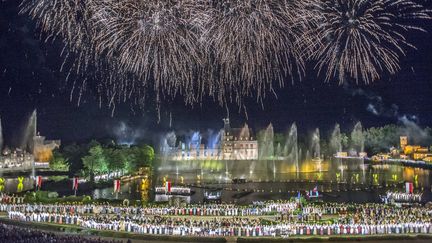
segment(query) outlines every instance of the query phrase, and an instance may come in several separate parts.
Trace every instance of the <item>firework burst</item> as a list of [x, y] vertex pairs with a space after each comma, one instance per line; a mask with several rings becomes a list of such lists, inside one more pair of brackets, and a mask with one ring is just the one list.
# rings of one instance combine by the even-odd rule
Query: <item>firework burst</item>
[[94, 11], [93, 20], [96, 24], [97, 33], [94, 38], [98, 55], [106, 57], [112, 62], [118, 63], [118, 70], [125, 74], [135, 76], [141, 87], [152, 87], [157, 95], [161, 94], [173, 97], [178, 93], [183, 94], [188, 102], [193, 102], [201, 86], [198, 77], [199, 68], [203, 65], [204, 57], [200, 43], [202, 24], [205, 18], [198, 10], [199, 3], [191, 4], [191, 1], [163, 1], [157, 0], [143, 1], [129, 0], [123, 1], [105, 0], [98, 3], [93, 7]]
[[424, 30], [411, 24], [420, 19], [430, 19], [430, 15], [423, 7], [409, 0], [186, 0], [23, 0], [21, 12], [30, 15], [48, 39], [61, 38], [65, 44], [64, 65], [69, 64], [68, 60], [74, 59], [68, 73], [77, 72], [79, 81], [73, 81], [71, 96], [79, 94], [78, 103], [87, 84], [91, 83], [99, 96], [100, 104], [104, 103], [114, 110], [117, 103], [132, 101], [142, 106], [146, 100], [155, 98], [157, 105], [164, 99], [172, 100], [180, 94], [187, 104], [199, 103], [204, 96], [215, 96], [222, 106], [234, 101], [243, 109], [245, 97], [253, 97], [260, 101], [268, 94], [285, 85], [286, 80], [303, 77], [305, 64], [311, 58], [320, 72], [325, 72], [327, 81], [337, 76], [341, 83], [347, 78], [368, 83], [378, 79], [383, 72], [394, 74], [399, 70], [399, 60], [406, 52], [406, 47], [413, 47], [405, 37], [409, 30]]
[[94, 58], [94, 54], [92, 50], [92, 23], [90, 18], [91, 14], [87, 1], [75, 0], [34, 0], [32, 1], [23, 1], [21, 5], [21, 13], [29, 14], [34, 19], [35, 19], [38, 26], [43, 32], [47, 34], [45, 40], [48, 41], [58, 38], [62, 39], [65, 46], [64, 52], [65, 61], [68, 59], [69, 53], [75, 53], [74, 69], [78, 72], [82, 72], [87, 68]]
[[337, 76], [341, 84], [348, 78], [360, 82], [369, 83], [379, 79], [383, 71], [394, 75], [400, 68], [399, 63], [400, 57], [406, 54], [406, 47], [413, 47], [405, 37], [408, 30], [423, 30], [422, 28], [412, 25], [412, 20], [430, 19], [429, 13], [420, 5], [408, 0], [312, 0], [308, 1], [309, 7], [316, 14], [319, 24], [311, 29], [307, 35], [318, 40], [315, 44], [308, 43], [308, 47], [313, 47], [312, 56], [317, 62], [317, 67], [320, 72], [325, 70], [327, 81]]
[[226, 90], [229, 96], [235, 95], [237, 102], [241, 102], [242, 97], [252, 95], [259, 99], [265, 96], [266, 92], [273, 92], [274, 87], [284, 86], [284, 79], [288, 76], [299, 75], [303, 72], [304, 61], [297, 46], [301, 32], [301, 22], [298, 4], [288, 1], [248, 0], [244, 1], [236, 0], [227, 0], [225, 1], [216, 1], [210, 9], [210, 19], [204, 35], [207, 45], [207, 52], [210, 56], [211, 79], [215, 91]]

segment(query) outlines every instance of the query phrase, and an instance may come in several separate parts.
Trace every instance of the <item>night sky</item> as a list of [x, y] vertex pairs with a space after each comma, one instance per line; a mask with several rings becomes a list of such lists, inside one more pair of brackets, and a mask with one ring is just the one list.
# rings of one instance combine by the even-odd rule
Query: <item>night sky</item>
[[[26, 121], [33, 109], [37, 108], [39, 117], [38, 122], [38, 130], [49, 138], [59, 138], [66, 142], [87, 140], [93, 138], [116, 137], [116, 133], [122, 127], [139, 139], [150, 140], [157, 131], [165, 131], [169, 129], [169, 113], [172, 113], [173, 128], [180, 130], [213, 128], [218, 129], [223, 125], [222, 120], [226, 115], [226, 109], [210, 100], [206, 101], [200, 106], [186, 107], [181, 101], [163, 105], [161, 113], [161, 122], [157, 124], [157, 114], [153, 105], [149, 105], [144, 111], [132, 110], [127, 104], [117, 110], [112, 118], [110, 109], [99, 108], [91, 91], [87, 93], [81, 106], [69, 101], [69, 89], [64, 82], [66, 74], [60, 71], [62, 57], [60, 57], [61, 47], [58, 42], [42, 42], [32, 20], [27, 16], [18, 14], [18, 0], [0, 0], [0, 113], [6, 142], [12, 145], [16, 143]], [[417, 46], [417, 50], [410, 50], [407, 56], [400, 61], [402, 69], [397, 75], [386, 77], [368, 86], [352, 84], [338, 85], [337, 81], [324, 82], [322, 77], [317, 77], [313, 66], [308, 68], [306, 78], [277, 91], [278, 98], [268, 97], [262, 106], [252, 101], [247, 103], [248, 120], [243, 112], [239, 114], [235, 105], [230, 106], [230, 117], [234, 126], [238, 126], [246, 122], [256, 130], [265, 127], [269, 122], [273, 123], [276, 131], [284, 131], [294, 120], [303, 132], [319, 127], [325, 131], [329, 131], [337, 121], [344, 131], [350, 129], [357, 121], [361, 121], [365, 127], [379, 126], [391, 123], [400, 123], [401, 118], [406, 116], [423, 126], [432, 126], [432, 33], [413, 33], [408, 39]], [[432, 32], [432, 27], [425, 26], [428, 31]]]

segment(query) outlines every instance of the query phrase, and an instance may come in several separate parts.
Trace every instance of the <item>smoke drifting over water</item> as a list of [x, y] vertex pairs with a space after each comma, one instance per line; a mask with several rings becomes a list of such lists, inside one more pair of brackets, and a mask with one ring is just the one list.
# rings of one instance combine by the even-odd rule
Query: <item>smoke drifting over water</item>
[[365, 99], [368, 103], [366, 110], [367, 111], [377, 117], [390, 119], [397, 123], [400, 127], [399, 135], [404, 135], [408, 136], [412, 143], [417, 143], [430, 144], [432, 140], [431, 128], [423, 128], [419, 125], [421, 121], [417, 115], [409, 114], [405, 114], [401, 112], [397, 104], [389, 104], [384, 101], [383, 97], [373, 92], [360, 89], [353, 89], [347, 85], [343, 88], [348, 92], [354, 97], [359, 97]]
[[423, 128], [418, 125], [418, 120], [417, 116], [410, 116], [404, 115], [398, 118], [399, 123], [403, 125], [402, 132], [407, 135], [412, 141], [416, 143], [420, 143], [431, 144], [432, 142], [432, 138], [431, 129], [429, 128]]

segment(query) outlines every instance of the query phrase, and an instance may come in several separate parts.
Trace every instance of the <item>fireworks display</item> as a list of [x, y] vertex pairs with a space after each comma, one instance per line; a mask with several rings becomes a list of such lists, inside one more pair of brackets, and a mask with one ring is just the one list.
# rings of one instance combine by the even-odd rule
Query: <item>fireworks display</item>
[[215, 87], [219, 90], [226, 90], [230, 97], [234, 93], [239, 101], [244, 95], [251, 95], [259, 99], [268, 92], [273, 90], [274, 84], [278, 87], [283, 86], [285, 77], [295, 75], [301, 75], [304, 65], [304, 61], [297, 45], [302, 35], [303, 23], [300, 12], [299, 2], [281, 1], [253, 0], [240, 1], [236, 0], [216, 1], [211, 10], [210, 19], [204, 34], [207, 46], [207, 51], [211, 56], [211, 79], [214, 84], [220, 84]]
[[105, 103], [114, 110], [117, 103], [135, 99], [141, 105], [150, 96], [156, 96], [157, 104], [162, 99], [173, 99], [180, 94], [188, 104], [199, 103], [204, 96], [213, 96], [222, 106], [231, 101], [241, 105], [245, 97], [255, 97], [258, 101], [291, 81], [304, 75], [306, 63], [314, 61], [318, 70], [326, 73], [326, 80], [337, 79], [341, 82], [350, 79], [367, 83], [377, 80], [382, 73], [395, 74], [399, 69], [399, 60], [406, 52], [406, 47], [413, 47], [405, 37], [410, 30], [424, 30], [413, 24], [415, 20], [431, 18], [423, 6], [409, 0], [237, 0], [23, 0], [20, 12], [31, 16], [48, 39], [62, 38], [65, 45], [65, 66], [73, 58], [68, 72], [76, 72], [81, 80], [73, 82], [71, 95], [78, 85], [80, 97], [90, 75], [95, 82], [101, 103]]
[[407, 32], [414, 29], [423, 30], [422, 28], [413, 25], [413, 21], [421, 19], [430, 19], [429, 12], [424, 7], [409, 0], [332, 0], [316, 0], [309, 3], [318, 18], [318, 25], [310, 30], [308, 34], [311, 38], [319, 41], [318, 46], [313, 52], [313, 57], [317, 62], [317, 66], [320, 71], [326, 70], [326, 81], [338, 75], [339, 82], [343, 82], [348, 78], [354, 79], [357, 83], [362, 81], [368, 83], [379, 79], [382, 72], [394, 74], [400, 69], [399, 60], [406, 52], [404, 47], [413, 47], [406, 39]]

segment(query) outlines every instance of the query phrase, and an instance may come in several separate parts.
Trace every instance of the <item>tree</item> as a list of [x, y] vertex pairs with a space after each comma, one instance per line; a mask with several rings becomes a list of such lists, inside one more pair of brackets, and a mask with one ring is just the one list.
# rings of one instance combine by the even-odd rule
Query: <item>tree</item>
[[107, 165], [108, 167], [109, 173], [119, 171], [123, 171], [125, 170], [126, 162], [126, 158], [124, 152], [123, 154], [123, 150], [127, 150], [128, 149], [110, 148], [104, 148], [104, 155], [107, 161]]
[[69, 171], [69, 168], [70, 166], [68, 161], [57, 149], [53, 151], [53, 155], [51, 159], [49, 164], [51, 169], [53, 170], [60, 171]]
[[134, 147], [129, 150], [131, 150], [131, 154], [133, 154], [132, 160], [130, 166], [131, 170], [136, 170], [140, 168], [141, 167], [152, 167], [155, 158], [155, 154], [154, 150], [151, 146], [147, 145], [143, 145], [145, 146], [138, 147]]
[[70, 165], [69, 171], [70, 175], [74, 175], [76, 174], [83, 169], [83, 166], [82, 157], [86, 155], [88, 151], [88, 149], [87, 145], [78, 145], [75, 143], [71, 144], [70, 144], [63, 147], [62, 152], [63, 156], [66, 158]]
[[104, 154], [104, 152], [102, 146], [98, 144], [90, 148], [89, 153], [88, 155], [82, 158], [83, 163], [84, 165], [84, 169], [85, 175], [89, 176], [91, 181], [94, 181], [94, 176], [95, 174], [99, 174], [108, 173], [109, 170], [107, 160]]
[[133, 153], [131, 148], [126, 148], [128, 149], [123, 149], [119, 152], [122, 154], [122, 158], [124, 159], [124, 166], [123, 170], [126, 172], [130, 172], [134, 171], [135, 167], [135, 163], [136, 159], [135, 153]]
[[394, 146], [398, 146], [399, 142], [399, 136], [404, 135], [401, 128], [395, 125], [385, 125], [387, 126], [377, 128], [373, 127], [365, 131], [365, 146], [367, 151], [375, 154], [380, 152], [384, 152], [388, 151], [390, 147]]

